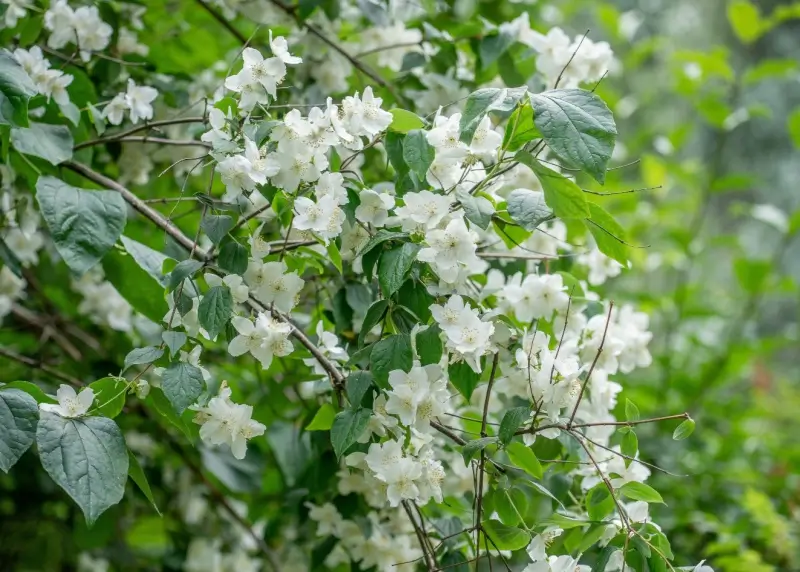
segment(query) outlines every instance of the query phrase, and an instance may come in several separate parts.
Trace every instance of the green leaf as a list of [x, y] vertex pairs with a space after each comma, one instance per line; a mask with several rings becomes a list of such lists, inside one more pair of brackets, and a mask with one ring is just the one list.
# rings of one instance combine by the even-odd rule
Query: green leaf
[[530, 417], [531, 413], [530, 407], [526, 406], [512, 408], [507, 410], [501, 422], [498, 432], [499, 437], [501, 442], [505, 445], [511, 442], [517, 429]]
[[443, 344], [440, 336], [441, 330], [437, 323], [416, 334], [415, 344], [420, 361], [422, 365], [438, 364], [442, 358], [443, 352]]
[[92, 414], [112, 419], [119, 415], [124, 407], [126, 399], [127, 383], [123, 379], [111, 377], [106, 377], [91, 383], [88, 387], [94, 391], [94, 405], [91, 411]]
[[496, 34], [484, 36], [481, 40], [479, 46], [479, 53], [482, 69], [487, 68], [497, 61], [516, 41], [516, 34], [513, 34], [508, 31], [501, 30]]
[[625, 484], [618, 489], [621, 495], [633, 500], [644, 501], [650, 503], [660, 503], [665, 504], [660, 494], [650, 486], [643, 483], [633, 481]]
[[728, 5], [727, 12], [728, 19], [734, 32], [741, 41], [746, 44], [752, 43], [760, 37], [770, 27], [763, 22], [757, 7], [747, 0], [736, 0]]
[[26, 155], [30, 155], [44, 159], [54, 166], [72, 159], [73, 140], [72, 135], [68, 127], [61, 125], [44, 124], [31, 122], [29, 127], [19, 127], [11, 129], [11, 144], [19, 152]]
[[128, 469], [128, 475], [134, 482], [142, 492], [158, 514], [161, 514], [156, 504], [151, 488], [142, 468], [135, 455], [128, 449], [129, 466]]
[[76, 274], [81, 275], [98, 262], [111, 248], [119, 238], [126, 223], [126, 206], [122, 197], [117, 191], [91, 191], [73, 187], [53, 177], [41, 176], [36, 183], [36, 196], [42, 214], [59, 253], [66, 263]]
[[6, 474], [10, 469], [28, 449], [35, 439], [37, 422], [39, 418], [39, 411], [37, 402], [31, 395], [19, 389], [4, 387], [0, 389], [0, 467]]
[[421, 181], [425, 181], [427, 172], [435, 157], [435, 150], [427, 141], [425, 131], [416, 129], [407, 133], [403, 142], [403, 158], [410, 169]]
[[502, 145], [502, 149], [512, 151], [516, 150], [522, 147], [527, 143], [535, 139], [542, 138], [534, 123], [534, 113], [532, 108], [527, 102], [515, 109], [508, 121], [505, 131]]
[[235, 241], [231, 240], [222, 245], [218, 257], [218, 265], [221, 269], [233, 274], [243, 275], [246, 270], [248, 263], [248, 253], [246, 248]]
[[331, 441], [337, 458], [341, 458], [347, 451], [357, 440], [365, 430], [372, 414], [372, 410], [363, 408], [358, 410], [348, 409], [338, 413], [335, 418], [331, 430]]
[[388, 298], [398, 290], [402, 285], [422, 245], [411, 243], [404, 243], [403, 245], [383, 252], [380, 258], [378, 268], [378, 280], [384, 296]]
[[544, 166], [540, 163], [527, 152], [518, 152], [514, 158], [532, 169], [541, 183], [544, 193], [545, 202], [552, 210], [555, 215], [563, 219], [575, 218], [582, 219], [590, 215], [589, 206], [582, 191], [574, 182], [560, 174]]
[[615, 505], [610, 493], [605, 483], [601, 482], [588, 491], [585, 501], [586, 509], [590, 519], [594, 521], [602, 521], [607, 515], [613, 511]]
[[134, 365], [149, 364], [160, 358], [164, 354], [163, 349], [152, 346], [134, 349], [125, 356], [123, 371]]
[[83, 511], [88, 525], [92, 525], [105, 510], [118, 503], [122, 499], [128, 474], [129, 460], [124, 439], [119, 428], [112, 420], [102, 417], [88, 417], [77, 419], [68, 419], [53, 413], [41, 412], [36, 437], [41, 462], [44, 469], [60, 487], [64, 489]]
[[592, 523], [585, 520], [580, 520], [565, 516], [554, 512], [551, 516], [543, 520], [540, 524], [550, 526], [557, 526], [565, 530], [585, 526]]
[[29, 76], [11, 53], [3, 48], [0, 52], [0, 124], [5, 124], [24, 127], [28, 125], [28, 101], [37, 94], [36, 88]]
[[167, 278], [167, 288], [170, 292], [174, 290], [187, 278], [192, 276], [203, 267], [203, 263], [200, 261], [192, 259], [180, 261], [169, 274]]
[[335, 242], [331, 241], [327, 247], [327, 252], [329, 256], [331, 262], [338, 271], [340, 275], [343, 274], [343, 268], [341, 255], [339, 250]]
[[518, 528], [508, 526], [497, 520], [492, 519], [482, 522], [481, 525], [483, 530], [490, 540], [490, 545], [500, 550], [519, 550], [527, 546], [531, 539], [530, 534]]
[[231, 319], [233, 307], [233, 300], [231, 292], [227, 286], [221, 285], [210, 288], [203, 297], [198, 307], [198, 316], [200, 324], [208, 333], [212, 340], [223, 330], [225, 326]]
[[537, 229], [539, 225], [555, 218], [553, 212], [546, 202], [544, 193], [521, 188], [512, 191], [507, 198], [507, 210], [512, 219], [526, 230], [533, 231]]
[[174, 331], [164, 331], [162, 334], [162, 341], [166, 344], [170, 351], [170, 356], [174, 357], [187, 341], [187, 336], [184, 332]]
[[694, 432], [695, 426], [695, 421], [692, 419], [686, 419], [674, 430], [672, 438], [677, 441], [682, 440], [687, 438]]
[[59, 402], [56, 400], [44, 393], [44, 391], [36, 385], [27, 381], [13, 381], [2, 386], [3, 390], [14, 389], [18, 389], [30, 395], [38, 403], [50, 403], [54, 404]]
[[388, 376], [390, 371], [399, 369], [408, 372], [413, 364], [412, 350], [409, 336], [405, 334], [395, 334], [382, 339], [373, 345], [370, 355], [371, 369], [378, 385], [384, 388], [388, 387]]
[[[632, 428], [629, 428], [623, 435], [620, 449], [621, 453], [629, 457], [635, 458], [638, 451], [638, 438], [635, 432]], [[632, 461], [631, 459], [624, 459], [625, 467], [629, 466]]]
[[597, 204], [593, 203], [588, 203], [591, 218], [583, 220], [586, 226], [594, 238], [598, 248], [602, 253], [618, 262], [624, 266], [628, 264], [627, 248], [624, 242], [626, 239], [626, 234], [623, 228], [610, 214]]
[[467, 467], [475, 455], [490, 445], [498, 443], [498, 437], [485, 437], [483, 438], [476, 439], [466, 442], [462, 449], [462, 456]]
[[366, 336], [373, 327], [380, 322], [384, 315], [389, 304], [388, 300], [384, 299], [374, 302], [368, 309], [363, 322], [358, 338], [358, 346], [362, 347]]
[[493, 497], [494, 507], [502, 523], [508, 526], [517, 526], [522, 520], [522, 515], [524, 515], [527, 509], [527, 500], [524, 492], [516, 488], [510, 489], [497, 489], [496, 493]]
[[459, 361], [448, 365], [448, 376], [452, 384], [464, 397], [469, 402], [472, 394], [480, 379], [480, 373], [474, 372], [470, 366], [465, 361]]
[[640, 413], [638, 408], [630, 399], [626, 399], [625, 404], [625, 413], [627, 421], [638, 421], [640, 418]]
[[561, 89], [530, 95], [531, 105], [535, 114], [534, 123], [548, 146], [559, 158], [589, 174], [600, 183], [604, 183], [607, 164], [611, 157], [617, 136], [614, 120], [610, 110], [602, 99], [594, 93], [581, 89]]
[[[130, 256], [121, 250], [116, 248], [109, 251], [102, 260], [102, 267], [106, 278], [131, 305], [134, 309], [150, 319], [155, 323], [160, 323], [169, 309], [165, 300], [163, 286], [153, 279], [147, 271], [142, 268], [134, 256]], [[126, 237], [122, 236], [123, 245], [126, 241]], [[148, 250], [144, 245], [138, 245]]]
[[150, 392], [145, 401], [157, 411], [162, 416], [167, 419], [170, 423], [181, 431], [187, 439], [192, 439], [192, 434], [183, 419], [177, 414], [161, 389], [156, 387], [151, 387]]
[[512, 463], [537, 479], [541, 479], [543, 474], [542, 466], [531, 448], [526, 446], [520, 442], [512, 442], [506, 447], [506, 451]]
[[[592, 527], [584, 534], [583, 534], [580, 541], [575, 548], [575, 553], [580, 554], [584, 553], [597, 543], [603, 536], [606, 531], [607, 525], [597, 525]], [[600, 568], [600, 570], [605, 570], [605, 568]]]
[[485, 230], [490, 226], [492, 217], [495, 213], [494, 205], [486, 197], [470, 195], [468, 191], [459, 189], [456, 193], [456, 198], [461, 204], [467, 219], [479, 227]]
[[125, 249], [131, 256], [138, 266], [148, 274], [164, 288], [167, 283], [167, 279], [162, 272], [163, 264], [169, 257], [162, 253], [123, 235], [119, 238]]
[[389, 110], [393, 118], [391, 123], [389, 126], [389, 130], [401, 133], [407, 133], [412, 130], [424, 128], [425, 124], [421, 118], [413, 112], [397, 108]]
[[459, 126], [460, 130], [460, 140], [467, 145], [471, 143], [475, 133], [480, 123], [490, 110], [495, 109], [503, 104], [508, 90], [501, 88], [483, 88], [471, 93], [466, 100], [464, 111], [461, 117]]
[[106, 129], [105, 120], [101, 111], [94, 106], [90, 103], [87, 104], [87, 109], [98, 136], [102, 136]]
[[387, 131], [384, 140], [384, 145], [390, 163], [398, 177], [398, 180], [409, 172], [409, 168], [405, 161], [403, 149], [405, 137], [403, 134], [391, 131]]
[[212, 215], [206, 214], [201, 221], [201, 227], [202, 229], [214, 244], [218, 245], [231, 229], [233, 226], [233, 217], [226, 215]]
[[326, 431], [331, 429], [336, 415], [336, 409], [329, 403], [324, 403], [317, 411], [313, 419], [306, 427], [306, 431]]
[[367, 371], [359, 371], [350, 373], [346, 380], [345, 387], [347, 396], [350, 403], [353, 408], [359, 408], [364, 397], [370, 389], [373, 383], [373, 377], [371, 373]]
[[428, 292], [425, 284], [415, 279], [413, 280], [407, 280], [400, 289], [397, 297], [399, 304], [409, 309], [418, 317], [421, 322], [426, 323], [430, 321], [431, 315], [430, 306], [436, 301]]
[[595, 570], [605, 570], [613, 554], [621, 549], [617, 546], [611, 545], [607, 545], [601, 552], [595, 565]]
[[196, 402], [203, 390], [205, 385], [202, 373], [198, 368], [190, 364], [182, 362], [174, 362], [162, 372], [162, 391], [174, 408], [180, 415], [190, 405]]

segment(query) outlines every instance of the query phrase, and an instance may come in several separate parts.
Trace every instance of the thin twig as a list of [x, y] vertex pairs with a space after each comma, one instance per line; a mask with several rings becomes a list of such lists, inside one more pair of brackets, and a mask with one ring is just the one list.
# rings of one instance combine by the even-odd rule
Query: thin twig
[[74, 152], [83, 148], [115, 141], [133, 134], [155, 128], [172, 125], [192, 123], [205, 123], [206, 117], [185, 117], [149, 122], [128, 129], [102, 138], [86, 141], [76, 144], [73, 148]]
[[0, 347], [0, 355], [12, 360], [16, 361], [31, 368], [38, 369], [54, 377], [77, 387], [80, 387], [84, 384], [78, 379], [63, 373], [60, 370], [44, 364], [32, 358], [18, 354], [10, 350]]
[[569, 421], [566, 426], [570, 430], [573, 422], [582, 399], [596, 364], [603, 350], [604, 345], [609, 325], [614, 304], [611, 300], [609, 307], [607, 318], [600, 345], [599, 346], [582, 387], [570, 417]]

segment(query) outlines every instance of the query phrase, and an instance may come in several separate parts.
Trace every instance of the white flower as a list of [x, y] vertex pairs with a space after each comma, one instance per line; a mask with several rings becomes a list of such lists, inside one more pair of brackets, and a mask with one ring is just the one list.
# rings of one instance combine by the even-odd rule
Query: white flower
[[422, 467], [420, 463], [414, 459], [408, 457], [404, 457], [394, 464], [389, 466], [384, 472], [383, 476], [388, 485], [387, 494], [391, 506], [395, 507], [399, 505], [402, 500], [409, 499], [415, 499], [419, 494], [419, 489], [415, 481], [421, 477], [422, 473]]
[[342, 224], [346, 217], [344, 213], [338, 206], [332, 195], [326, 195], [315, 203], [306, 197], [298, 197], [295, 201], [295, 208], [296, 214], [292, 226], [298, 230], [308, 230], [312, 231], [324, 239], [326, 244], [342, 232]]
[[347, 191], [344, 185], [344, 179], [341, 173], [335, 172], [326, 172], [321, 175], [317, 181], [314, 192], [318, 200], [326, 196], [331, 196], [337, 204], [342, 205], [349, 203]]
[[115, 96], [103, 109], [103, 117], [113, 125], [120, 125], [124, 119], [124, 113], [130, 109], [125, 94], [121, 93]]
[[544, 561], [534, 562], [523, 569], [523, 572], [592, 572], [590, 567], [585, 565], [579, 565], [577, 560], [568, 555], [550, 556], [548, 560]]
[[448, 214], [451, 202], [447, 196], [433, 193], [430, 191], [424, 190], [417, 193], [407, 193], [403, 195], [404, 206], [398, 207], [395, 211], [396, 215], [401, 219], [403, 230], [409, 232], [419, 230], [426, 231], [437, 227]]
[[256, 294], [257, 298], [263, 303], [273, 303], [280, 312], [289, 312], [294, 307], [296, 299], [305, 282], [295, 272], [287, 273], [286, 263], [282, 261], [262, 263], [251, 260], [244, 276], [245, 281]]
[[222, 199], [224, 202], [233, 202], [245, 191], [249, 191], [254, 189], [256, 184], [252, 177], [253, 169], [252, 163], [243, 155], [232, 155], [217, 164], [217, 170], [220, 174], [222, 181], [226, 187], [226, 192]]
[[770, 225], [783, 233], [787, 232], [789, 228], [789, 221], [785, 212], [773, 205], [767, 204], [760, 204], [752, 206], [751, 214], [755, 219]]
[[[325, 331], [323, 321], [318, 321], [316, 329], [316, 333], [318, 337], [318, 348], [323, 356], [332, 360], [343, 362], [349, 359], [347, 352], [339, 346], [339, 340], [335, 334]], [[321, 375], [326, 375], [326, 371], [321, 365], [317, 359], [312, 357], [303, 360], [306, 366], [313, 367], [316, 374]]]
[[255, 324], [245, 317], [234, 316], [230, 322], [239, 334], [229, 343], [228, 352], [235, 357], [248, 353], [258, 359], [264, 369], [268, 368], [274, 356], [285, 356], [292, 352], [292, 346], [288, 338], [292, 328], [287, 324], [273, 320], [269, 315], [262, 313], [257, 316]]
[[3, 266], [0, 270], [0, 320], [10, 312], [15, 300], [21, 298], [24, 294], [25, 281], [14, 274], [8, 266]]
[[275, 154], [275, 158], [280, 167], [278, 174], [272, 178], [273, 184], [290, 192], [295, 191], [301, 182], [313, 182], [319, 179], [323, 171], [329, 164], [324, 154], [306, 145], [295, 143], [291, 148]]
[[74, 418], [82, 416], [86, 414], [90, 408], [94, 400], [94, 391], [90, 388], [84, 388], [80, 393], [76, 393], [75, 389], [68, 385], [62, 384], [57, 391], [56, 396], [59, 404], [51, 404], [43, 403], [39, 405], [41, 410], [57, 414], [66, 418]]
[[271, 96], [275, 99], [277, 86], [285, 78], [286, 68], [284, 61], [277, 57], [273, 57], [266, 59], [255, 49], [248, 47], [243, 50], [242, 55], [244, 62], [244, 67], [239, 73], [226, 79], [225, 86], [235, 92], [241, 92], [254, 84], [259, 84]]
[[243, 282], [243, 278], [239, 275], [231, 274], [221, 278], [215, 274], [209, 273], [205, 273], [204, 278], [209, 287], [216, 287], [224, 285], [230, 290], [234, 302], [238, 304], [243, 304], [249, 299], [249, 287]]
[[393, 117], [391, 113], [381, 110], [382, 99], [374, 97], [372, 87], [366, 87], [360, 99], [358, 94], [346, 97], [341, 105], [342, 116], [342, 124], [348, 132], [354, 135], [372, 137], [385, 130], [391, 124]]
[[252, 419], [252, 406], [233, 403], [230, 399], [231, 391], [226, 382], [222, 382], [218, 395], [212, 398], [205, 407], [193, 406], [189, 408], [198, 412], [195, 418], [195, 422], [201, 425], [200, 436], [203, 441], [212, 445], [226, 444], [230, 447], [234, 457], [241, 460], [245, 457], [248, 440], [261, 435], [265, 432], [266, 426]]
[[308, 518], [317, 523], [317, 536], [339, 536], [339, 531], [343, 523], [343, 518], [334, 505], [330, 503], [326, 503], [318, 506], [306, 501], [305, 506], [309, 509]]
[[434, 318], [447, 336], [447, 346], [452, 350], [460, 354], [473, 370], [479, 373], [481, 370], [479, 361], [481, 356], [490, 349], [491, 336], [494, 332], [494, 325], [490, 322], [485, 322], [481, 320], [477, 312], [468, 305], [465, 305], [461, 296], [455, 295], [450, 298], [445, 306], [431, 305], [430, 309]]
[[273, 54], [285, 64], [294, 65], [302, 63], [302, 58], [295, 56], [293, 56], [289, 53], [288, 44], [285, 38], [281, 36], [279, 36], [273, 39], [272, 30], [269, 30], [269, 41]]
[[230, 119], [230, 107], [227, 117], [219, 108], [212, 108], [209, 112], [208, 119], [211, 129], [201, 135], [201, 141], [211, 143], [213, 150], [219, 153], [234, 153], [237, 149], [237, 145], [231, 141], [231, 136], [228, 132], [228, 122]]
[[601, 285], [609, 278], [614, 277], [620, 274], [622, 267], [620, 263], [602, 253], [596, 247], [588, 252], [578, 256], [576, 262], [587, 266], [589, 271], [588, 278], [589, 285]]
[[522, 275], [518, 274], [511, 278], [501, 292], [502, 296], [507, 300], [519, 320], [523, 322], [528, 322], [535, 318], [549, 318], [555, 312], [564, 313], [569, 303], [569, 297], [560, 274], [545, 274], [539, 275], [529, 274], [520, 282]]
[[5, 28], [12, 29], [16, 27], [18, 21], [26, 16], [26, 6], [28, 6], [27, 0], [4, 0], [3, 3], [7, 6], [4, 18]]
[[427, 232], [425, 238], [428, 247], [420, 250], [417, 257], [421, 261], [431, 263], [435, 272], [446, 282], [452, 283], [457, 280], [462, 267], [470, 271], [481, 272], [487, 265], [475, 256], [477, 235], [469, 230], [462, 218], [454, 218], [444, 230], [436, 229]]
[[153, 118], [153, 108], [151, 104], [158, 95], [158, 91], [154, 88], [146, 86], [137, 86], [132, 79], [128, 79], [127, 91], [125, 96], [126, 102], [130, 110], [130, 121], [135, 124], [141, 119], [148, 120]]
[[366, 224], [371, 224], [377, 227], [383, 226], [386, 222], [388, 218], [388, 211], [394, 207], [395, 202], [393, 196], [385, 193], [378, 193], [370, 189], [364, 189], [359, 193], [360, 203], [355, 212], [356, 219]]

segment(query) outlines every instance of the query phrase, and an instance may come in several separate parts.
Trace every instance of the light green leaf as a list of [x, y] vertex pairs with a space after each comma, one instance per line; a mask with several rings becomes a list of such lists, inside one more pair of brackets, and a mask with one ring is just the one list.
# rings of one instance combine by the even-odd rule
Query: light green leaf
[[221, 285], [210, 288], [203, 297], [198, 307], [198, 316], [200, 324], [208, 333], [212, 340], [221, 332], [232, 317], [233, 303], [232, 294], [227, 286]]
[[630, 399], [626, 399], [625, 404], [625, 413], [627, 421], [638, 421], [640, 418], [640, 413], [638, 408]]
[[10, 469], [28, 449], [36, 438], [36, 427], [39, 416], [38, 404], [32, 396], [19, 389], [4, 387], [0, 389], [0, 469], [7, 473]]
[[564, 161], [586, 172], [599, 182], [604, 183], [607, 164], [611, 157], [617, 136], [616, 126], [611, 112], [603, 100], [592, 92], [581, 89], [559, 89], [537, 94], [531, 94], [530, 99], [535, 116], [534, 123], [549, 148]]
[[492, 519], [482, 522], [481, 525], [483, 530], [490, 540], [490, 546], [496, 547], [499, 550], [519, 550], [527, 546], [531, 539], [530, 534], [523, 530], [514, 527], [508, 526], [497, 520]]
[[403, 157], [406, 163], [411, 170], [421, 181], [425, 181], [427, 172], [435, 157], [435, 150], [428, 142], [426, 138], [426, 132], [422, 130], [416, 129], [407, 133], [403, 142]]
[[38, 403], [50, 403], [54, 404], [58, 401], [44, 393], [44, 391], [36, 385], [27, 381], [13, 381], [2, 386], [5, 389], [18, 389], [30, 395]]
[[91, 383], [88, 387], [94, 391], [94, 403], [90, 413], [96, 415], [112, 419], [119, 415], [125, 405], [126, 397], [127, 383], [119, 378], [110, 377], [106, 377]]
[[326, 431], [331, 429], [336, 415], [336, 409], [329, 403], [324, 403], [317, 411], [313, 419], [306, 427], [306, 431]]
[[672, 438], [677, 441], [682, 440], [687, 438], [694, 432], [695, 426], [695, 421], [692, 419], [686, 419], [674, 430]]
[[187, 340], [187, 336], [185, 333], [177, 331], [164, 331], [162, 334], [162, 339], [169, 349], [172, 357], [183, 347]]
[[405, 334], [395, 334], [382, 339], [373, 345], [370, 355], [371, 370], [378, 385], [384, 388], [388, 387], [388, 380], [389, 372], [398, 369], [408, 372], [411, 368], [413, 363], [412, 352], [409, 335]]
[[393, 117], [391, 124], [389, 126], [389, 130], [401, 133], [407, 133], [412, 130], [424, 128], [425, 124], [423, 120], [413, 112], [397, 108], [389, 110]]
[[89, 525], [93, 524], [106, 509], [120, 502], [123, 496], [128, 473], [129, 459], [126, 446], [121, 431], [112, 420], [102, 417], [88, 417], [77, 419], [68, 419], [53, 413], [41, 412], [36, 437], [42, 466], [58, 485], [64, 489], [81, 508]]
[[11, 144], [19, 153], [39, 157], [44, 159], [53, 165], [57, 165], [72, 158], [73, 140], [72, 135], [68, 127], [61, 125], [55, 125], [31, 122], [29, 127], [19, 127], [11, 129]]
[[124, 366], [123, 371], [133, 365], [149, 364], [160, 358], [163, 354], [163, 349], [152, 346], [135, 349], [128, 353], [124, 361]]
[[727, 12], [728, 19], [734, 32], [741, 41], [746, 44], [752, 43], [756, 40], [769, 28], [762, 19], [757, 7], [747, 0], [736, 0], [728, 5]]
[[526, 406], [512, 408], [507, 410], [502, 419], [498, 432], [500, 440], [503, 444], [507, 444], [511, 442], [517, 429], [531, 416], [531, 408]]
[[584, 220], [585, 225], [594, 238], [598, 248], [602, 253], [618, 262], [624, 266], [628, 264], [627, 248], [623, 241], [627, 238], [624, 228], [606, 211], [601, 207], [594, 203], [588, 203], [590, 213], [590, 217]]
[[11, 53], [3, 48], [0, 52], [0, 124], [24, 127], [28, 126], [28, 101], [37, 94], [36, 88], [29, 76]]
[[800, 107], [793, 110], [789, 115], [787, 121], [787, 128], [793, 144], [796, 148], [800, 149]]
[[590, 215], [590, 209], [583, 192], [574, 182], [553, 170], [547, 168], [526, 152], [518, 152], [514, 158], [532, 169], [541, 183], [544, 193], [545, 202], [552, 210], [555, 215], [563, 219], [575, 218], [582, 219]]
[[163, 275], [162, 270], [164, 263], [169, 257], [162, 253], [123, 235], [120, 240], [125, 249], [131, 256], [138, 266], [147, 273], [162, 286], [166, 286], [167, 282], [167, 278]]
[[541, 479], [543, 474], [542, 466], [531, 448], [526, 446], [520, 442], [512, 442], [506, 447], [506, 451], [512, 463], [537, 479]]
[[482, 38], [479, 45], [479, 53], [482, 68], [487, 68], [497, 61], [516, 41], [516, 34], [503, 30], [499, 30], [497, 34], [488, 35]]
[[123, 198], [115, 191], [91, 191], [73, 187], [53, 177], [43, 176], [38, 179], [36, 186], [36, 196], [42, 214], [59, 253], [67, 264], [76, 274], [81, 275], [98, 262], [111, 248], [120, 236], [126, 222], [126, 207]]
[[534, 123], [534, 112], [528, 101], [516, 108], [509, 119], [504, 134], [502, 149], [513, 151], [519, 149], [527, 143], [535, 139], [541, 138], [541, 134], [536, 127]]
[[151, 488], [142, 468], [134, 454], [128, 449], [129, 465], [128, 474], [145, 496], [159, 515], [161, 514], [156, 504]]
[[338, 413], [335, 418], [331, 430], [331, 441], [336, 455], [339, 459], [354, 444], [364, 431], [372, 414], [372, 410], [363, 408], [358, 410], [348, 409]]
[[660, 503], [665, 504], [660, 494], [654, 489], [648, 485], [638, 482], [633, 481], [626, 483], [617, 490], [624, 496], [633, 500], [644, 501], [650, 503]]
[[527, 509], [527, 499], [524, 492], [517, 488], [503, 489], [497, 488], [493, 497], [494, 508], [500, 518], [501, 522], [508, 526], [517, 526], [522, 520], [522, 515], [524, 515]]
[[341, 255], [339, 250], [335, 242], [331, 241], [327, 247], [327, 252], [329, 256], [331, 262], [338, 271], [340, 275], [343, 274], [343, 268]]
[[412, 266], [417, 254], [421, 248], [421, 245], [413, 243], [405, 243], [400, 246], [389, 250], [385, 250], [381, 255], [378, 268], [378, 280], [384, 296], [389, 297], [399, 290]]
[[460, 121], [460, 140], [467, 145], [471, 143], [475, 132], [480, 123], [489, 111], [501, 106], [507, 94], [507, 90], [502, 88], [483, 88], [471, 93], [468, 97]]
[[507, 198], [507, 207], [508, 213], [516, 223], [520, 224], [526, 230], [533, 231], [537, 229], [539, 225], [555, 218], [552, 210], [546, 203], [544, 193], [521, 188], [512, 191]]
[[176, 411], [180, 414], [190, 405], [194, 403], [203, 391], [205, 383], [200, 369], [190, 364], [183, 362], [174, 362], [162, 372], [162, 390]]

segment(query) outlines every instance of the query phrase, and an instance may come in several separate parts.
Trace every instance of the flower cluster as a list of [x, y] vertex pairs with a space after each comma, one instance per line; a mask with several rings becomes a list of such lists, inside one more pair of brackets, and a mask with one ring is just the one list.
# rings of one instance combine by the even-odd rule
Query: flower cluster
[[96, 323], [108, 326], [115, 330], [123, 332], [130, 332], [133, 328], [133, 310], [127, 300], [123, 298], [110, 282], [103, 280], [102, 272], [98, 270], [85, 273], [80, 279], [73, 281], [72, 285], [73, 289], [82, 295], [83, 299], [77, 308], [79, 312], [88, 316]]
[[101, 19], [98, 8], [94, 6], [83, 6], [73, 10], [68, 4], [67, 0], [55, 0], [45, 13], [44, 26], [50, 33], [46, 44], [51, 48], [59, 49], [69, 44], [73, 44], [79, 48], [81, 58], [84, 62], [89, 61], [92, 52], [103, 51], [109, 44], [113, 31], [112, 27]]
[[[52, 69], [49, 61], [44, 56], [39, 46], [32, 46], [29, 51], [18, 47], [13, 53], [16, 59], [31, 79], [38, 93], [46, 97], [48, 101], [52, 98], [66, 116], [70, 117], [74, 115], [72, 111], [74, 107], [71, 103], [69, 94], [66, 88], [73, 82], [73, 76], [56, 69]], [[79, 114], [76, 108], [75, 113]]]

